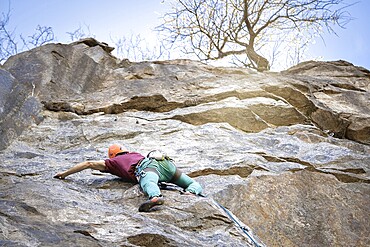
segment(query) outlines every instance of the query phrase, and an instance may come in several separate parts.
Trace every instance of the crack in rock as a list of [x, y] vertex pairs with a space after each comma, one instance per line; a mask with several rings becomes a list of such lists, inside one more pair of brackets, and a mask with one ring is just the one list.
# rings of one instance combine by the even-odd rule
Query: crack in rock
[[334, 176], [340, 181], [346, 183], [370, 183], [370, 179], [356, 177], [350, 174], [356, 174], [354, 175], [362, 174], [366, 174], [365, 170], [361, 168], [338, 169], [332, 168], [317, 168], [313, 165], [308, 162], [300, 160], [300, 159], [292, 157], [278, 157], [266, 155], [265, 153], [255, 153], [260, 155], [268, 161], [273, 162], [292, 162], [300, 164], [306, 167], [304, 168], [298, 168], [288, 169], [290, 170], [288, 171], [295, 172], [303, 170], [307, 170], [311, 172], [315, 172], [333, 175]]
[[84, 235], [85, 236], [87, 236], [93, 238], [94, 240], [98, 240], [87, 231], [85, 230], [76, 230], [72, 232], [77, 233]]
[[179, 108], [184, 107], [186, 103], [170, 102], [162, 95], [156, 94], [158, 95], [144, 96], [134, 96], [128, 101], [118, 104], [111, 104], [107, 106], [93, 109], [86, 110], [84, 105], [80, 103], [60, 102], [51, 102], [43, 101], [41, 102], [46, 110], [57, 112], [71, 112], [75, 113], [79, 115], [90, 115], [95, 113], [102, 112], [106, 114], [119, 114], [131, 110], [145, 111], [156, 112], [167, 112]]
[[222, 176], [237, 175], [244, 178], [248, 177], [254, 170], [262, 170], [267, 171], [267, 170], [261, 167], [257, 166], [246, 166], [242, 167], [238, 166], [234, 166], [227, 169], [219, 169], [209, 168], [203, 169], [188, 173], [189, 177], [196, 177], [209, 175], [213, 174]]

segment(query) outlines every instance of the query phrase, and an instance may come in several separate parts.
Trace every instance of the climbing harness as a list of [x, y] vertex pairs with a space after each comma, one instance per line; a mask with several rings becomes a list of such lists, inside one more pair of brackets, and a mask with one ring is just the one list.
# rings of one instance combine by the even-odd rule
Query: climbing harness
[[151, 163], [151, 159], [147, 158], [146, 158], [141, 161], [140, 161], [139, 165], [136, 166], [135, 172], [134, 174], [138, 181], [140, 181], [140, 177], [141, 178], [146, 176], [146, 172], [150, 171], [156, 173], [158, 175], [159, 175], [157, 170], [154, 168], [149, 167], [147, 166]]
[[[155, 160], [159, 162], [165, 161], [169, 161], [174, 162], [172, 158], [171, 158], [166, 154], [162, 152], [157, 150], [152, 150], [154, 151], [149, 152], [146, 158], [145, 158], [136, 166], [135, 173], [136, 178], [137, 176], [138, 182], [141, 177], [145, 177], [146, 173], [146, 172], [150, 171], [156, 173], [159, 177], [158, 171], [154, 168], [148, 167], [153, 160]], [[182, 172], [176, 167], [175, 173], [173, 175], [169, 182], [169, 183], [173, 183], [181, 177]]]

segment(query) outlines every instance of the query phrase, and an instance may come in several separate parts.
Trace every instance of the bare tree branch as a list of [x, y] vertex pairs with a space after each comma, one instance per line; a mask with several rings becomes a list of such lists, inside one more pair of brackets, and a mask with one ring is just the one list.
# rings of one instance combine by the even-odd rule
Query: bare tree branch
[[92, 37], [94, 38], [95, 36], [91, 34], [90, 29], [91, 28], [87, 25], [84, 26], [86, 27], [81, 27], [81, 24], [77, 29], [71, 32], [67, 32], [67, 33], [70, 37], [71, 42], [72, 41], [76, 41], [79, 40], [83, 38]]
[[[176, 0], [172, 7], [173, 11], [166, 13], [163, 17], [163, 23], [156, 29], [167, 35], [166, 40], [183, 46], [186, 53], [195, 55], [203, 61], [221, 59], [231, 55], [237, 56], [245, 54], [249, 58], [249, 62], [241, 62], [243, 59], [233, 59], [234, 62], [238, 60], [243, 64], [261, 71], [270, 69], [270, 62], [262, 55], [264, 44], [269, 43], [287, 41], [287, 36], [297, 41], [291, 33], [306, 32], [307, 37], [293, 49], [300, 58], [312, 35], [320, 32], [324, 29], [334, 33], [333, 26], [344, 27], [351, 19], [346, 10], [350, 5], [346, 5], [343, 0]], [[292, 59], [299, 61], [301, 60], [293, 54]], [[274, 50], [279, 45], [272, 45]], [[274, 57], [278, 53], [274, 51]]]
[[[10, 12], [10, 1], [9, 4], [9, 8], [7, 13], [2, 13], [0, 19], [0, 63], [4, 61], [9, 58], [9, 57], [27, 49], [33, 48], [44, 44], [54, 40], [55, 39], [53, 31], [51, 27], [42, 26], [38, 25], [36, 28], [36, 32], [32, 35], [25, 38], [21, 33], [19, 36], [15, 34], [15, 29], [11, 31], [8, 27], [11, 15]], [[18, 42], [19, 40], [23, 42], [23, 46], [19, 47]]]
[[143, 38], [142, 38], [140, 34], [134, 35], [136, 34], [132, 34], [128, 37], [114, 38], [111, 37], [111, 40], [116, 48], [116, 54], [118, 57], [130, 59], [128, 60], [133, 61], [157, 60], [165, 57], [169, 57], [169, 49], [167, 49], [163, 43], [150, 44]]
[[35, 47], [40, 46], [54, 40], [54, 35], [53, 31], [51, 27], [42, 26], [38, 25], [36, 29], [36, 33], [35, 33], [31, 36], [29, 36], [30, 40], [29, 43], [33, 45]]
[[15, 41], [15, 37], [14, 30], [12, 31], [8, 30], [7, 25], [9, 24], [10, 14], [10, 9], [6, 14], [2, 13], [0, 21], [0, 62], [4, 61], [5, 60], [10, 56], [16, 54], [18, 51], [18, 47], [16, 42]]

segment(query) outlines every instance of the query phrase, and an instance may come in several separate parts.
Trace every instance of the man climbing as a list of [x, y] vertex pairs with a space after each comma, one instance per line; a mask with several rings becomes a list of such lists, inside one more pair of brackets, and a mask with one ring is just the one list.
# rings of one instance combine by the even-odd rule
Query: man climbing
[[139, 210], [141, 212], [149, 212], [151, 208], [157, 205], [162, 205], [164, 200], [157, 182], [167, 182], [176, 184], [184, 189], [184, 194], [191, 195], [198, 195], [202, 192], [202, 188], [199, 183], [177, 169], [172, 160], [168, 157], [156, 151], [150, 152], [146, 158], [138, 152], [131, 152], [117, 144], [109, 146], [108, 153], [109, 159], [96, 161], [87, 161], [80, 163], [65, 171], [59, 173], [54, 176], [56, 178], [63, 179], [71, 174], [76, 173], [89, 168], [94, 170], [98, 170], [102, 172], [107, 172], [122, 178], [128, 182], [139, 183], [140, 186], [149, 199], [140, 205]]

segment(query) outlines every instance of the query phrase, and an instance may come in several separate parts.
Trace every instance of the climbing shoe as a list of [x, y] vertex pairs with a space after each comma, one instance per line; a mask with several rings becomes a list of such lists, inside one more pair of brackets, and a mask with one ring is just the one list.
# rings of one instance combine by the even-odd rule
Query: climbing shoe
[[154, 197], [153, 197], [141, 204], [139, 208], [139, 212], [149, 212], [151, 208], [152, 208], [157, 205], [161, 205], [164, 204], [164, 200], [162, 196], [156, 196]]

